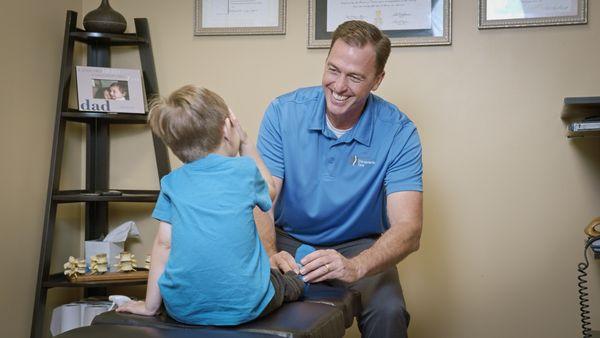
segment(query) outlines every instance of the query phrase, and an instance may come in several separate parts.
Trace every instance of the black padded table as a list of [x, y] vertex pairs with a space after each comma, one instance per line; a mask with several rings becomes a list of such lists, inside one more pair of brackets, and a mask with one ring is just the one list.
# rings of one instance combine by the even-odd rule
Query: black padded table
[[173, 329], [163, 329], [152, 327], [131, 326], [123, 325], [104, 325], [102, 326], [87, 326], [68, 331], [56, 336], [62, 338], [105, 338], [109, 337], [118, 338], [195, 338], [200, 337], [223, 338], [272, 338], [272, 335], [259, 333], [218, 330], [208, 328], [186, 329], [181, 328]]
[[[301, 338], [328, 338], [343, 337], [346, 328], [351, 326], [354, 318], [360, 311], [360, 294], [346, 289], [332, 287], [321, 284], [312, 284], [307, 289], [302, 301], [287, 303], [266, 317], [257, 319], [251, 322], [236, 326], [227, 327], [187, 325], [174, 320], [164, 313], [151, 317], [128, 314], [111, 311], [97, 316], [89, 327], [76, 329], [56, 336], [62, 338], [104, 337], [108, 336], [123, 337], [146, 335], [150, 337], [163, 338], [212, 337], [278, 337]], [[146, 329], [150, 331], [137, 331]]]

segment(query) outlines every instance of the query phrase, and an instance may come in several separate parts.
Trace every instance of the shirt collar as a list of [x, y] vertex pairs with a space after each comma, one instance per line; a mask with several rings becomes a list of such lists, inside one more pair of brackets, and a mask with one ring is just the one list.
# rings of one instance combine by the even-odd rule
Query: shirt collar
[[[369, 94], [364, 110], [358, 121], [348, 133], [351, 138], [367, 146], [370, 146], [374, 126], [373, 125], [374, 121], [373, 114], [373, 104], [374, 96], [373, 94]], [[326, 106], [324, 94], [321, 90], [321, 96], [318, 102], [319, 102], [311, 117], [308, 127], [309, 130], [318, 130], [325, 134], [328, 129], [326, 126], [325, 117], [325, 112]], [[345, 135], [341, 137], [347, 136]]]
[[215, 166], [226, 161], [229, 157], [214, 153], [210, 153], [206, 155], [206, 156], [186, 164], [187, 168], [202, 169], [207, 169]]

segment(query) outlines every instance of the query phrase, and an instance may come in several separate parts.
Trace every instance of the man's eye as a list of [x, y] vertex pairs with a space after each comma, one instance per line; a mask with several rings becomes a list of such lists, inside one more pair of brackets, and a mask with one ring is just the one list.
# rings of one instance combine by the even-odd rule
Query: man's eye
[[338, 73], [338, 70], [334, 68], [330, 68], [332, 67], [328, 68], [328, 71], [332, 73]]
[[350, 80], [355, 83], [359, 83], [363, 80], [361, 78], [357, 77], [353, 77], [355, 76], [351, 77], [350, 76]]

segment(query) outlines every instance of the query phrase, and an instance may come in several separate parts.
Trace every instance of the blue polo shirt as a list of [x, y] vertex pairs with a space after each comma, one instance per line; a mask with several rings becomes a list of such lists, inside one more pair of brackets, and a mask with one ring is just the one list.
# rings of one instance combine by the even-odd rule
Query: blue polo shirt
[[412, 122], [392, 104], [375, 95], [370, 94], [363, 113], [354, 127], [338, 139], [326, 126], [325, 113], [325, 97], [321, 86], [300, 89], [277, 98], [268, 107], [262, 120], [257, 144], [264, 161], [273, 175], [282, 179], [284, 183], [274, 211], [276, 226], [303, 242], [315, 245], [333, 245], [359, 238], [381, 234], [389, 227], [385, 210], [385, 197], [389, 194], [401, 191], [422, 191], [422, 173], [421, 146], [416, 128]]

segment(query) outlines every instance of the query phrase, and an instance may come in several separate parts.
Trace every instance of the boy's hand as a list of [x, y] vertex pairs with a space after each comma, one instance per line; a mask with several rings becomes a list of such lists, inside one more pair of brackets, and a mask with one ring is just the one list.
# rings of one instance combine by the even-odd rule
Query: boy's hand
[[152, 316], [156, 314], [156, 311], [151, 311], [146, 308], [146, 304], [145, 301], [131, 301], [119, 306], [116, 310], [116, 312], [128, 312], [134, 314], [142, 315], [147, 316]]

